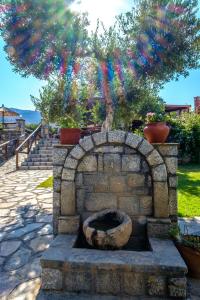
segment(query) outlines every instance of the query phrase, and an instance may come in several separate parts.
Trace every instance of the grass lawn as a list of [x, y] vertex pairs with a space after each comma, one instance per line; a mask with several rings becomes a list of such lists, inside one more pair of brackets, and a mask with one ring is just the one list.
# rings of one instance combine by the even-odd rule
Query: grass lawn
[[[180, 217], [189, 217], [200, 216], [200, 165], [196, 165], [188, 164], [190, 165], [180, 166], [179, 168], [178, 175], [179, 179], [178, 190], [178, 213]], [[50, 177], [39, 185], [38, 188], [51, 188], [53, 185], [53, 177]]]
[[46, 180], [37, 186], [37, 188], [52, 188], [53, 186], [53, 177], [54, 176], [50, 177]]
[[179, 169], [178, 174], [179, 178], [178, 191], [178, 213], [180, 217], [189, 217], [200, 216], [200, 165], [194, 164], [188, 164], [190, 165], [180, 166]]

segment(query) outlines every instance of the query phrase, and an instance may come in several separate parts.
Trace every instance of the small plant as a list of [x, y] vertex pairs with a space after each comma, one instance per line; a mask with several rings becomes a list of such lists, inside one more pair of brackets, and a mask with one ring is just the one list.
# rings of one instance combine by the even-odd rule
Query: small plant
[[57, 122], [61, 128], [82, 128], [86, 126], [87, 122], [87, 115], [88, 111], [85, 107], [84, 105], [77, 105], [74, 107], [65, 114], [59, 118]]
[[67, 116], [61, 117], [58, 122], [61, 128], [79, 128], [79, 122], [75, 120], [72, 116], [68, 115]]
[[164, 122], [166, 121], [166, 117], [165, 115], [161, 113], [149, 112], [148, 114], [147, 112], [146, 118], [146, 122], [147, 124], [152, 123], [160, 122]]
[[187, 247], [194, 249], [198, 251], [200, 251], [200, 236], [191, 235], [187, 233], [181, 233], [180, 227], [178, 225], [173, 225], [169, 231], [169, 233], [173, 240], [174, 240], [180, 244]]

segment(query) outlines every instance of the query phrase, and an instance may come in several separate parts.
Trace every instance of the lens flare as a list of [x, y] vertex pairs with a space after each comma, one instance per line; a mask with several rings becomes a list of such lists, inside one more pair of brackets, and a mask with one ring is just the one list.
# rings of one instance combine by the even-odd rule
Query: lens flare
[[[64, 102], [66, 108], [71, 98], [77, 97], [78, 93], [78, 84], [83, 80], [78, 77], [83, 73], [84, 63], [81, 63], [81, 59], [72, 56], [72, 52], [79, 54], [82, 43], [84, 43], [84, 35], [82, 31], [79, 35], [72, 25], [71, 27], [73, 16], [69, 11], [67, 5], [64, 11], [59, 7], [55, 7], [52, 0], [50, 0], [52, 7], [52, 18], [46, 21], [45, 29], [43, 29], [43, 25], [38, 17], [29, 24], [29, 11], [32, 9], [31, 4], [13, 5], [0, 5], [0, 14], [6, 13], [9, 18], [7, 42], [7, 50], [8, 54], [14, 62], [18, 61], [21, 67], [25, 67], [28, 65], [30, 70], [33, 71], [36, 64], [40, 74], [43, 73], [45, 78], [48, 78], [52, 72], [57, 72], [61, 76], [66, 78], [65, 97]], [[164, 52], [169, 50], [175, 39], [173, 32], [173, 24], [177, 26], [177, 18], [172, 16], [178, 16], [185, 13], [186, 8], [169, 4], [165, 6], [155, 6], [155, 17], [147, 17], [146, 24], [137, 38], [134, 49], [128, 49], [123, 52], [119, 49], [114, 49], [113, 56], [106, 59], [98, 63], [97, 60], [90, 66], [91, 70], [90, 78], [96, 77], [96, 87], [103, 98], [116, 101], [118, 91], [125, 93], [125, 76], [128, 71], [132, 76], [133, 81], [137, 81], [146, 73], [150, 72], [152, 65], [157, 66], [162, 66]], [[93, 87], [95, 78], [86, 80]], [[57, 40], [64, 40], [63, 46], [56, 42]], [[119, 82], [119, 86], [116, 90], [115, 82]], [[66, 48], [69, 43], [73, 49]], [[61, 29], [58, 24], [64, 25]]]

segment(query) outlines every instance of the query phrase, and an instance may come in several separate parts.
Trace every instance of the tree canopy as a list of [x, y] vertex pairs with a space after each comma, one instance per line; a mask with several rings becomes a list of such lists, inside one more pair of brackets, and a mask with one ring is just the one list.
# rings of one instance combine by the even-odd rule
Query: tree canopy
[[107, 29], [98, 21], [96, 31], [89, 35], [87, 27], [89, 23], [85, 14], [76, 14], [69, 9], [72, 1], [58, 0], [11, 0], [9, 1], [1, 1], [5, 8], [1, 16], [1, 34], [6, 43], [5, 49], [9, 60], [12, 64], [16, 72], [20, 72], [24, 76], [33, 75], [39, 78], [49, 78], [56, 75], [64, 78], [65, 84], [64, 100], [63, 105], [65, 112], [76, 94], [73, 90], [80, 89], [84, 85], [88, 85], [94, 93], [99, 93], [105, 102], [107, 117], [110, 116], [110, 122], [113, 123], [113, 109], [119, 107], [122, 99], [128, 108], [135, 99], [138, 92], [138, 87], [141, 86], [143, 90], [150, 90], [149, 95], [153, 95], [164, 83], [181, 75], [187, 76], [190, 68], [199, 68], [200, 49], [199, 36], [200, 22], [197, 16], [198, 0], [135, 0], [130, 11], [117, 17], [114, 25]]

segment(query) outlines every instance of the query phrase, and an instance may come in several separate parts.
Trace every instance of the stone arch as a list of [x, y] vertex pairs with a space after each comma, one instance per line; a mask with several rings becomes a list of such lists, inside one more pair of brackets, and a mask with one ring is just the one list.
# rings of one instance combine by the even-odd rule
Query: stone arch
[[[135, 150], [141, 154], [147, 162], [151, 171], [153, 191], [153, 204], [154, 208], [153, 217], [158, 218], [168, 218], [169, 216], [168, 184], [167, 171], [166, 166], [159, 152], [149, 143], [143, 138], [134, 134], [125, 132], [120, 130], [96, 133], [80, 140], [79, 144], [74, 147], [67, 156], [65, 162], [62, 172], [61, 189], [61, 216], [76, 216], [75, 182], [76, 173], [78, 166], [84, 157], [90, 152], [96, 148], [105, 145], [125, 145]], [[62, 207], [62, 199], [65, 199], [65, 203], [63, 203], [63, 210]]]

